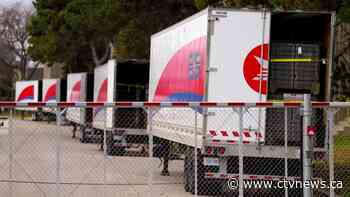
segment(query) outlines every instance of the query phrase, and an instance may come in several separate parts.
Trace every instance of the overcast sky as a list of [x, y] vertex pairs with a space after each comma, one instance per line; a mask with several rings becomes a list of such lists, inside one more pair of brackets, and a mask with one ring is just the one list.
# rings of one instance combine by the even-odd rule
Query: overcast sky
[[20, 2], [24, 5], [28, 6], [32, 5], [32, 0], [0, 0], [0, 5], [9, 5], [13, 3]]

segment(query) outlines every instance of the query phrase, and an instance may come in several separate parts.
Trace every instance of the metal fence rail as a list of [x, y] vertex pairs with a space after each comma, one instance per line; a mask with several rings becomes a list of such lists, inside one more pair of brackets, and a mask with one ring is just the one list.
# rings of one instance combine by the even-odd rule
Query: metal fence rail
[[[339, 109], [350, 109], [350, 102], [263, 102], [255, 103], [233, 102], [222, 103], [210, 102], [123, 102], [105, 103], [99, 102], [61, 103], [28, 103], [0, 102], [1, 113], [0, 122], [0, 196], [60, 196], [187, 196], [200, 195], [229, 196], [301, 196], [304, 192], [304, 196], [348, 196], [350, 192], [350, 133], [333, 133], [335, 115]], [[42, 107], [50, 108], [55, 121], [33, 121], [29, 115], [21, 116], [23, 110], [36, 108], [38, 113]], [[300, 184], [306, 178], [327, 185], [300, 188], [290, 184]]]

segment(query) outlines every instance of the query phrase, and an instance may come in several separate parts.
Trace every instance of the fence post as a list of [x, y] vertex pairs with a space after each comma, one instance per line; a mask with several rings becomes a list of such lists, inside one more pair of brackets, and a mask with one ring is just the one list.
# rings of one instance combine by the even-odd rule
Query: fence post
[[60, 197], [60, 178], [61, 180], [60, 173], [61, 164], [60, 161], [61, 148], [60, 137], [60, 131], [59, 127], [61, 126], [61, 117], [62, 115], [59, 107], [57, 107], [56, 110], [56, 124], [58, 127], [57, 131], [56, 132], [56, 179], [55, 183], [56, 187], [56, 197]]
[[153, 177], [153, 141], [153, 132], [152, 134], [153, 128], [153, 124], [152, 119], [153, 115], [153, 111], [151, 107], [149, 107], [148, 110], [148, 124], [147, 129], [149, 141], [149, 158], [151, 165], [149, 170], [148, 183], [149, 190], [149, 194], [148, 196], [152, 197]]
[[[285, 156], [284, 160], [285, 176], [285, 180], [289, 179], [288, 178], [288, 108], [284, 108], [284, 140], [284, 148]], [[285, 197], [288, 197], [288, 187], [286, 187], [284, 188], [285, 192]]]
[[13, 195], [13, 171], [12, 173], [13, 169], [13, 108], [10, 109], [9, 126], [9, 160], [9, 177], [10, 181], [9, 186], [9, 197], [12, 197]]
[[[310, 94], [304, 94], [303, 123], [303, 175], [303, 181], [310, 181], [312, 178], [312, 159], [313, 153], [311, 141], [311, 137], [308, 134], [308, 128], [310, 127], [311, 123], [311, 114], [312, 110], [311, 105], [311, 98]], [[309, 186], [308, 188], [304, 187], [303, 190], [303, 197], [312, 197], [313, 195], [312, 190]]]
[[[327, 112], [328, 118], [328, 132], [329, 142], [328, 146], [329, 150], [328, 157], [329, 161], [329, 176], [330, 182], [333, 181], [334, 181], [334, 144], [333, 128], [334, 124], [334, 112], [332, 109], [328, 109], [328, 114]], [[334, 188], [330, 187], [330, 197], [335, 197], [335, 195]]]
[[239, 159], [239, 197], [243, 197], [244, 195], [244, 179], [243, 174], [244, 176], [243, 169], [243, 134], [243, 108], [239, 108], [239, 112], [238, 110], [239, 116], [239, 133], [240, 131], [239, 140], [239, 145], [238, 149]]
[[198, 193], [198, 153], [197, 149], [198, 145], [197, 136], [198, 127], [197, 116], [197, 112], [195, 109], [195, 141], [194, 139], [195, 146], [194, 150], [195, 162], [194, 166], [195, 174], [195, 196], [197, 197]]
[[106, 165], [108, 157], [107, 152], [107, 109], [109, 108], [105, 108], [104, 111], [104, 121], [103, 138], [103, 150], [104, 154], [103, 167], [103, 183], [104, 187], [103, 194], [104, 197], [106, 196], [107, 185], [106, 184], [106, 169], [107, 165]]

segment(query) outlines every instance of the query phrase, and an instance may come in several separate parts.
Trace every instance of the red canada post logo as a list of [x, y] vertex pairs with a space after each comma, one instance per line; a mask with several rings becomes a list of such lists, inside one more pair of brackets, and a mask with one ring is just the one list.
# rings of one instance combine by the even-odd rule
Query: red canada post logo
[[[264, 44], [263, 47], [259, 45], [254, 48], [249, 52], [244, 61], [243, 71], [245, 80], [249, 86], [251, 88], [258, 93], [259, 93], [260, 89], [260, 82], [261, 84], [261, 93], [265, 95], [266, 95], [267, 91], [268, 68], [268, 44]], [[261, 57], [262, 51], [263, 49], [263, 54]]]

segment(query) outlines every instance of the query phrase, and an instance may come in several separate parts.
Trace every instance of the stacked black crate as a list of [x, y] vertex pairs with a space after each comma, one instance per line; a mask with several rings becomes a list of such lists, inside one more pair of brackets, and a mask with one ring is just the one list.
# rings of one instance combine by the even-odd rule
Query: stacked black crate
[[[271, 96], [277, 97], [281, 97], [284, 91], [288, 90], [293, 89], [293, 78], [294, 74], [293, 63], [285, 61], [274, 62], [277, 58], [278, 60], [295, 58], [295, 44], [283, 43], [277, 43], [272, 45], [271, 44], [270, 57], [271, 61], [269, 67], [269, 91]], [[281, 95], [275, 95], [279, 93]]]
[[[312, 100], [317, 100], [319, 92], [319, 60], [320, 54], [319, 45], [313, 44], [302, 44], [280, 43], [271, 44], [270, 58], [271, 58], [269, 70], [269, 100], [283, 100], [287, 99], [289, 93], [295, 94], [312, 93]], [[285, 127], [284, 122], [285, 114], [284, 109], [268, 109], [266, 112], [266, 144], [271, 145], [284, 145], [284, 140]], [[287, 123], [288, 135], [288, 146], [300, 146], [302, 139], [302, 119], [299, 108], [287, 109], [288, 125]], [[318, 130], [322, 129], [323, 113], [319, 110], [313, 110], [313, 114], [318, 116], [313, 116], [312, 125], [315, 125]], [[316, 140], [318, 145], [320, 145], [320, 140]], [[319, 139], [322, 139], [321, 135]], [[322, 133], [321, 131], [318, 135]]]
[[[289, 146], [296, 146], [300, 145], [301, 136], [302, 120], [299, 108], [268, 108], [266, 111], [266, 145], [284, 145], [285, 135], [285, 110], [287, 110], [287, 121], [288, 119], [287, 128], [287, 137]], [[274, 100], [281, 100], [290, 99], [284, 94], [277, 94], [273, 96]]]
[[294, 89], [309, 92], [309, 90], [313, 97], [317, 97], [319, 93], [319, 74], [320, 68], [319, 70], [320, 63], [319, 58], [320, 60], [320, 49], [319, 45], [313, 44], [296, 44], [295, 48], [297, 52], [296, 56], [297, 58], [294, 64], [294, 76], [293, 83], [294, 81], [293, 87]]

